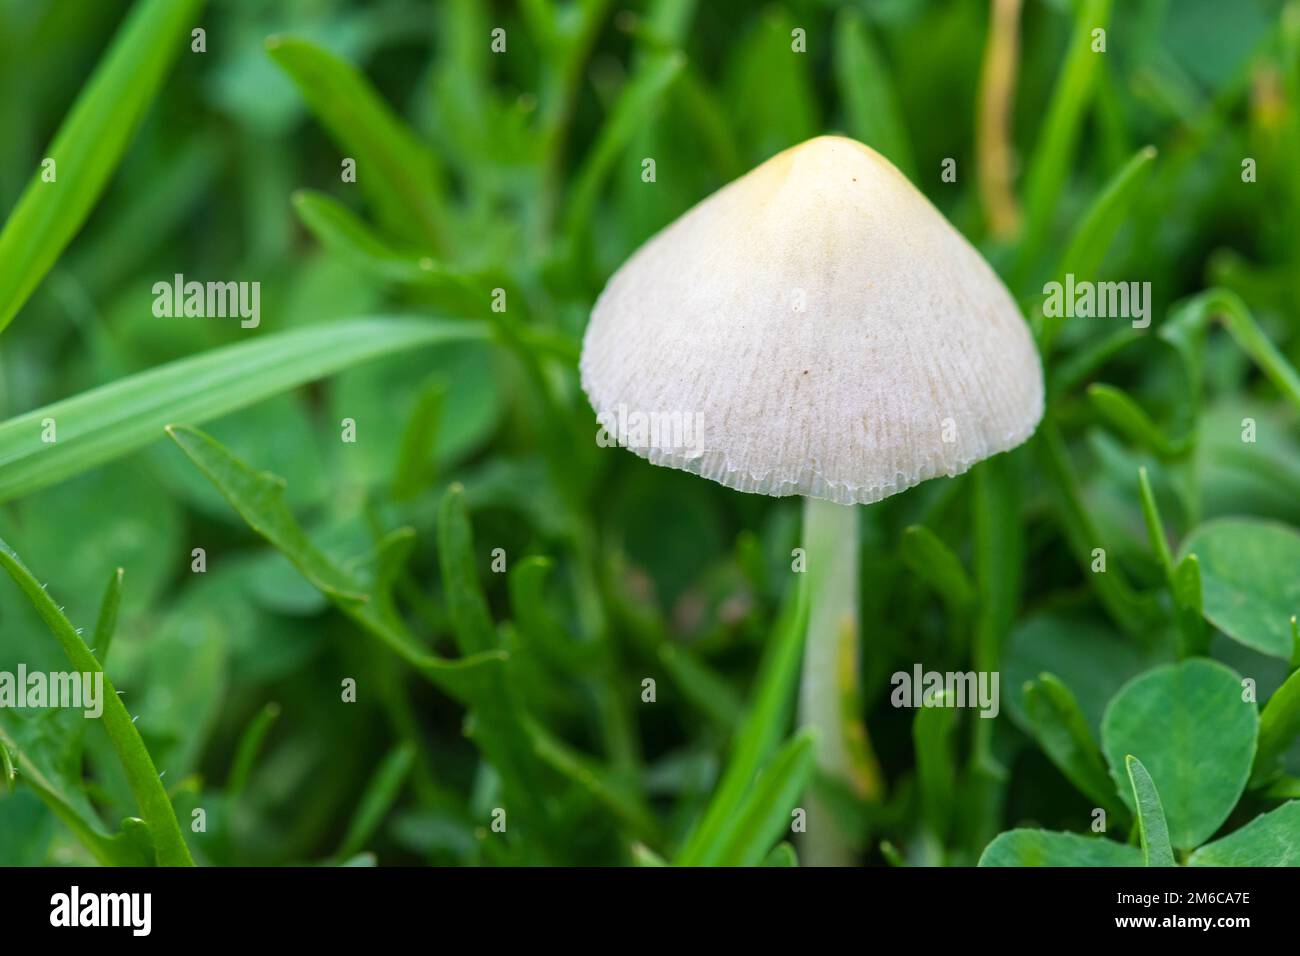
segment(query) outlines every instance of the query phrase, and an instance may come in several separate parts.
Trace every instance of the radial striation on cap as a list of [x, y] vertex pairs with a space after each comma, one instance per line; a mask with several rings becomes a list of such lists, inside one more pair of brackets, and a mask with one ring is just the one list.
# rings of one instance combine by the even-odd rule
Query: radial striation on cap
[[1015, 447], [1031, 436], [1043, 413], [1043, 378], [1037, 350], [1014, 300], [985, 260], [887, 159], [854, 140], [827, 135], [788, 149], [705, 199], [645, 243], [611, 278], [595, 304], [584, 341], [580, 366], [582, 386], [609, 436], [652, 462], [696, 473], [737, 490], [774, 495], [803, 495], [848, 504], [874, 502], [935, 476], [958, 474], [993, 454]]

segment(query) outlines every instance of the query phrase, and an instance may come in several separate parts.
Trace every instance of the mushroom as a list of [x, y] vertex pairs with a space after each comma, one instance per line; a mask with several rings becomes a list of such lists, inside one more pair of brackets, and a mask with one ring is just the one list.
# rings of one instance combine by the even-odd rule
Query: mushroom
[[[875, 502], [933, 477], [959, 475], [984, 458], [1019, 445], [1033, 433], [1043, 413], [1044, 385], [1037, 349], [1013, 298], [985, 260], [887, 159], [861, 143], [840, 136], [821, 136], [787, 149], [702, 201], [641, 246], [611, 277], [593, 308], [580, 359], [581, 384], [609, 436], [653, 463], [692, 472], [739, 491], [805, 497], [803, 533], [812, 594], [800, 698], [801, 721], [819, 728], [819, 767], [854, 786], [839, 704], [842, 688], [857, 677], [858, 517], [845, 507]], [[852, 635], [852, 654], [843, 654], [844, 633]]]

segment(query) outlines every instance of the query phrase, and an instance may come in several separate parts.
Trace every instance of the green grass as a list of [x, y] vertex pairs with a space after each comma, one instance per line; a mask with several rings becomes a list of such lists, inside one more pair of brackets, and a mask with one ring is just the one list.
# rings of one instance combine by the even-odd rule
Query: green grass
[[[1249, 1], [1230, 14], [1213, 1], [1025, 3], [1009, 129], [1018, 231], [993, 233], [977, 167], [987, 5], [688, 2], [293, 1], [274, 5], [121, 0], [72, 17], [47, 6], [0, 0], [0, 81], [33, 93], [0, 104], [0, 587], [0, 670], [76, 668], [112, 677], [104, 718], [0, 707], [0, 864], [798, 865], [809, 804], [828, 810], [846, 857], [867, 865], [1296, 865], [1300, 836], [1300, 584], [1300, 175], [1300, 5]], [[861, 515], [860, 695], [845, 695], [844, 727], [879, 777], [863, 793], [817, 771], [818, 736], [795, 726], [811, 582], [791, 571], [801, 502], [744, 495], [600, 446], [576, 372], [585, 320], [608, 275], [654, 232], [774, 151], [827, 131], [851, 134], [887, 154], [1000, 271], [1036, 334], [1049, 387], [1044, 425], [1025, 447], [881, 502]], [[199, 281], [260, 281], [263, 322], [153, 316], [151, 287], [178, 273]], [[891, 675], [917, 666], [1000, 675], [1000, 712], [891, 706]], [[1153, 323], [1044, 316], [1045, 281], [1149, 281]]]

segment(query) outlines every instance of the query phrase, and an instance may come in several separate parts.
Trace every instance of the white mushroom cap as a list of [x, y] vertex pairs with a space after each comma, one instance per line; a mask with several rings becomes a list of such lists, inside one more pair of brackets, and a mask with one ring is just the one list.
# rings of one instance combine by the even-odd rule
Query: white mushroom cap
[[745, 492], [809, 496], [846, 504], [875, 502], [934, 476], [960, 474], [984, 458], [1019, 445], [1032, 434], [1043, 413], [1044, 389], [1038, 352], [1014, 300], [983, 258], [887, 159], [854, 140], [825, 135], [786, 150], [699, 203], [643, 245], [611, 278], [594, 307], [584, 341], [580, 366], [582, 385], [609, 436], [654, 463], [684, 469]]

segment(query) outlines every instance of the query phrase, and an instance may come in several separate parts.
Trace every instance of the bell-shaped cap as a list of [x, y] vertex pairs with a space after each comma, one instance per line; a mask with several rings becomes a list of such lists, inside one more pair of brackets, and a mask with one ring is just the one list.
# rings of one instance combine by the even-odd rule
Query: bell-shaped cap
[[1017, 305], [987, 262], [886, 158], [849, 138], [823, 136], [786, 150], [707, 198], [649, 240], [613, 275], [595, 305], [583, 344], [580, 379], [606, 436], [654, 462], [696, 473], [737, 490], [775, 495], [804, 495], [845, 504], [874, 502], [935, 476], [959, 474], [986, 457], [1019, 445], [1032, 434], [1043, 413], [1044, 389], [1039, 355]]

